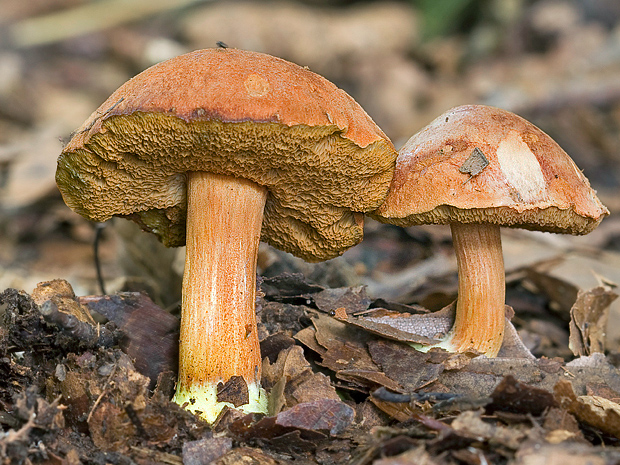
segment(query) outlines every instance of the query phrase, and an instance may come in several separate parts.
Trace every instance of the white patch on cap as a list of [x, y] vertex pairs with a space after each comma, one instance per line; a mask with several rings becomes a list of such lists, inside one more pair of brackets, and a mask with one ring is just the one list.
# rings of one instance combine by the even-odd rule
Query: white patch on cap
[[528, 145], [522, 140], [517, 131], [513, 130], [500, 142], [497, 151], [497, 156], [501, 170], [510, 186], [516, 191], [524, 203], [531, 203], [537, 201], [543, 200], [547, 198], [546, 187], [546, 182], [539, 163], [536, 157], [531, 151]]

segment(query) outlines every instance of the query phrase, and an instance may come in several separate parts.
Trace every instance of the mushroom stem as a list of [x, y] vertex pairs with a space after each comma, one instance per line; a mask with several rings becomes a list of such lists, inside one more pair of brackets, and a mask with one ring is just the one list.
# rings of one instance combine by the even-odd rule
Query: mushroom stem
[[217, 401], [217, 384], [227, 382], [232, 376], [242, 376], [248, 386], [249, 403], [236, 408], [249, 412], [266, 412], [266, 397], [260, 386], [261, 360], [255, 313], [256, 263], [267, 189], [249, 180], [203, 172], [188, 172], [186, 254], [183, 289], [178, 383], [174, 401], [191, 411], [200, 412], [207, 421], [213, 422], [225, 404]]
[[505, 276], [500, 231], [500, 227], [492, 224], [471, 224], [451, 223], [453, 242], [457, 258], [459, 283], [455, 322], [446, 341], [454, 351], [463, 351], [473, 349], [490, 357], [496, 356], [502, 344], [505, 320]]

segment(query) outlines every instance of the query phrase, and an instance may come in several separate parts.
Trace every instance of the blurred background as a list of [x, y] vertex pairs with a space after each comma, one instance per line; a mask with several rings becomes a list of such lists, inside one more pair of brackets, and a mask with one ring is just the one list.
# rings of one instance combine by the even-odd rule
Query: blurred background
[[[94, 266], [94, 246], [96, 231], [106, 293], [127, 289], [145, 289], [159, 303], [173, 310], [178, 306], [182, 260], [178, 251], [165, 249], [125, 220], [114, 220], [100, 229], [67, 209], [54, 184], [55, 161], [70, 135], [119, 85], [152, 64], [195, 49], [215, 47], [218, 40], [232, 47], [269, 53], [310, 68], [346, 90], [360, 103], [399, 148], [412, 135], [448, 108], [467, 103], [481, 103], [505, 108], [526, 117], [552, 136], [575, 160], [612, 213], [592, 235], [577, 238], [507, 229], [503, 236], [509, 287], [507, 300], [517, 311], [516, 323], [531, 348], [554, 347], [560, 356], [568, 334], [555, 321], [565, 322], [577, 290], [620, 281], [620, 223], [614, 216], [620, 209], [620, 3], [616, 0], [489, 0], [330, 1], [82, 0], [0, 0], [0, 290], [11, 286], [30, 292], [40, 280], [68, 278], [78, 294], [102, 293]], [[284, 271], [303, 272], [309, 280], [331, 287], [366, 285], [369, 296], [406, 304], [417, 303], [436, 310], [455, 298], [456, 270], [449, 231], [442, 227], [395, 228], [368, 221], [365, 241], [338, 259], [312, 266], [266, 246], [261, 247], [259, 270], [267, 277]], [[609, 326], [609, 348], [617, 350], [620, 339], [620, 308], [614, 303]]]

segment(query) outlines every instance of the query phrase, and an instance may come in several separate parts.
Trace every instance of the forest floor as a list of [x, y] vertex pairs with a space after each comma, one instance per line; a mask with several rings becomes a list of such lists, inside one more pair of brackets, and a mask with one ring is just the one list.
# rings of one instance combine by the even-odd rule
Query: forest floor
[[[90, 464], [455, 464], [620, 464], [620, 304], [614, 291], [620, 279], [620, 150], [620, 9], [615, 1], [465, 2], [469, 9], [435, 22], [438, 13], [412, 7], [415, 2], [211, 2], [176, 0], [170, 2], [57, 0], [51, 2], [4, 0], [0, 14], [0, 292], [4, 320], [0, 328], [0, 451], [1, 463]], [[507, 286], [506, 304], [515, 311], [499, 358], [488, 359], [471, 354], [421, 353], [410, 347], [402, 325], [432, 316], [449, 329], [457, 290], [456, 264], [449, 229], [437, 225], [403, 229], [367, 220], [364, 241], [337, 259], [312, 265], [262, 244], [259, 254], [260, 291], [257, 304], [263, 361], [263, 385], [271, 394], [269, 416], [245, 416], [230, 408], [212, 427], [170, 401], [175, 386], [182, 250], [166, 249], [123, 219], [94, 226], [65, 207], [54, 183], [56, 159], [70, 135], [119, 85], [151, 64], [194, 49], [214, 46], [220, 40], [233, 47], [266, 52], [293, 61], [327, 77], [355, 97], [398, 147], [432, 119], [457, 104], [480, 103], [503, 107], [531, 120], [557, 140], [583, 170], [611, 213], [593, 233], [581, 238], [510, 229], [502, 232]], [[94, 259], [95, 237], [104, 285], [99, 284]]]

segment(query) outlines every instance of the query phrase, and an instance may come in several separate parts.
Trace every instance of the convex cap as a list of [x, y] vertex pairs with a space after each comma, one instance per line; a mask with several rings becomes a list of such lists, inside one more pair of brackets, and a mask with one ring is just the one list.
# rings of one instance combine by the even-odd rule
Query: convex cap
[[384, 203], [373, 215], [380, 220], [403, 226], [419, 224], [484, 223], [561, 233], [585, 234], [593, 230], [609, 212], [601, 203], [586, 178], [563, 149], [545, 133], [524, 119], [508, 111], [482, 105], [467, 105], [454, 108], [441, 115], [415, 135], [400, 150], [396, 169], [388, 197]]
[[103, 103], [74, 135], [59, 157], [56, 179], [65, 201], [73, 210], [94, 221], [104, 221], [113, 216], [127, 216], [157, 235], [168, 247], [185, 244], [186, 171], [204, 171], [245, 178], [267, 187], [269, 192], [264, 213], [262, 239], [281, 249], [311, 261], [332, 258], [362, 239], [363, 216], [359, 213], [377, 208], [385, 198], [397, 155], [390, 141], [358, 104], [347, 94], [322, 77], [290, 62], [264, 54], [222, 48], [196, 51], [153, 66], [124, 84]]

